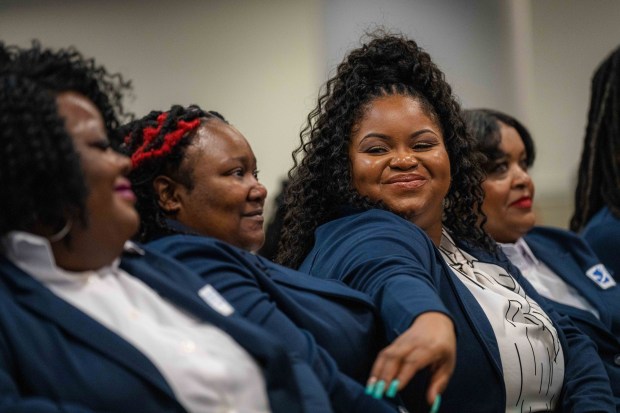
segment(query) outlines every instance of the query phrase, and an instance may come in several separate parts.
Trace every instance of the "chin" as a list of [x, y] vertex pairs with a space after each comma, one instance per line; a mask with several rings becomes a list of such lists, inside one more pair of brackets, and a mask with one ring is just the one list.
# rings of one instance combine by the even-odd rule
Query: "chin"
[[122, 233], [126, 236], [126, 240], [130, 239], [138, 232], [139, 228], [140, 222], [138, 214], [134, 210], [134, 213], [127, 216], [123, 218], [122, 222], [119, 226], [120, 229], [122, 225]]

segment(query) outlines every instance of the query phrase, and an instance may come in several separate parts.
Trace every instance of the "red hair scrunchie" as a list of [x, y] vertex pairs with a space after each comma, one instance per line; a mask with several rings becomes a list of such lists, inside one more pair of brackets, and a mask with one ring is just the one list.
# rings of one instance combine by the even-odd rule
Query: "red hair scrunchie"
[[[157, 117], [158, 127], [146, 127], [143, 131], [143, 142], [131, 156], [131, 159], [133, 168], [137, 168], [146, 161], [153, 158], [159, 158], [164, 156], [171, 152], [174, 147], [178, 144], [185, 134], [197, 128], [201, 122], [199, 118], [189, 121], [179, 120], [177, 124], [177, 129], [166, 134], [163, 138], [163, 142], [160, 148], [154, 149], [146, 149], [159, 134], [167, 117], [168, 113], [162, 113]], [[125, 138], [126, 142], [130, 136], [128, 136]]]

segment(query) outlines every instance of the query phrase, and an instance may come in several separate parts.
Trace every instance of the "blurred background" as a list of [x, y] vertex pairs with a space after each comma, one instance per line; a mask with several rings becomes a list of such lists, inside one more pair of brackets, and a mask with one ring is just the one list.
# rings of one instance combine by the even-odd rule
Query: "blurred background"
[[531, 130], [538, 148], [537, 162], [532, 172], [537, 187], [536, 202], [540, 223], [566, 228], [572, 211], [574, 187], [587, 116], [591, 75], [602, 59], [620, 44], [620, 1], [587, 0], [174, 0], [0, 0], [0, 41], [26, 46], [36, 37], [47, 47], [76, 46], [81, 52], [133, 81], [135, 95], [125, 106], [140, 117], [153, 109], [165, 110], [172, 104], [199, 104], [204, 108], [219, 111], [248, 138], [259, 161], [260, 177], [270, 192], [266, 214], [272, 213], [271, 203], [292, 163], [290, 152], [296, 147], [307, 115], [316, 103], [319, 90], [349, 49], [357, 47], [364, 32], [380, 27], [406, 34], [426, 49], [445, 74], [464, 108], [485, 107], [502, 110], [519, 118]]

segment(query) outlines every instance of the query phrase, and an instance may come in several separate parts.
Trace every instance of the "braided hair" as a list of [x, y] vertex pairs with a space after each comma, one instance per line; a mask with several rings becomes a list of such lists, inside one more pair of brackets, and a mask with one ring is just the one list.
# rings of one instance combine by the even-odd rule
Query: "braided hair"
[[349, 205], [363, 209], [386, 207], [361, 196], [353, 187], [348, 150], [352, 129], [364, 114], [368, 104], [377, 97], [397, 94], [410, 96], [418, 100], [427, 112], [437, 119], [442, 129], [450, 160], [452, 183], [446, 198], [443, 220], [456, 237], [492, 251], [494, 243], [481, 228], [478, 219], [484, 195], [481, 186], [484, 175], [479, 162], [480, 155], [473, 150], [460, 114], [460, 107], [442, 73], [432, 61], [430, 56], [412, 40], [399, 36], [377, 32], [371, 35], [371, 41], [352, 51], [338, 67], [336, 75], [328, 80], [315, 108], [307, 117], [307, 123], [300, 135], [301, 145], [293, 152], [294, 166], [289, 173], [290, 182], [285, 199], [286, 214], [277, 260], [287, 266], [298, 267], [314, 243], [314, 232], [317, 227], [337, 217], [342, 206]]
[[570, 229], [576, 232], [581, 231], [595, 213], [605, 206], [609, 208], [613, 215], [620, 218], [620, 48], [618, 48], [603, 61], [596, 71], [592, 80], [591, 89], [591, 98], [586, 131], [578, 174], [578, 182], [575, 194], [575, 209], [570, 222]]
[[153, 111], [141, 119], [135, 120], [121, 127], [118, 132], [125, 139], [120, 149], [131, 158], [133, 168], [129, 176], [137, 199], [136, 207], [141, 218], [141, 226], [136, 238], [142, 242], [147, 242], [155, 238], [179, 232], [167, 224], [168, 215], [159, 207], [158, 198], [153, 187], [153, 180], [160, 175], [167, 175], [190, 190], [195, 186], [191, 172], [180, 167], [188, 146], [193, 140], [199, 127], [209, 121], [215, 119], [228, 123], [222, 115], [213, 111], [205, 111], [196, 105], [191, 105], [186, 108], [178, 105], [173, 105], [167, 112]]
[[57, 229], [63, 226], [68, 213], [74, 215], [86, 225], [85, 205], [87, 190], [81, 169], [79, 156], [74, 148], [72, 139], [66, 131], [64, 121], [58, 114], [56, 99], [58, 94], [67, 91], [75, 91], [90, 99], [102, 114], [106, 128], [110, 133], [121, 123], [119, 119], [132, 116], [123, 110], [122, 99], [124, 93], [129, 91], [131, 86], [117, 74], [110, 74], [105, 68], [86, 58], [74, 48], [54, 50], [44, 48], [35, 40], [30, 48], [21, 48], [0, 43], [0, 160], [0, 185], [3, 189], [3, 200], [0, 204], [0, 235], [14, 230], [31, 231], [35, 225], [46, 225]]

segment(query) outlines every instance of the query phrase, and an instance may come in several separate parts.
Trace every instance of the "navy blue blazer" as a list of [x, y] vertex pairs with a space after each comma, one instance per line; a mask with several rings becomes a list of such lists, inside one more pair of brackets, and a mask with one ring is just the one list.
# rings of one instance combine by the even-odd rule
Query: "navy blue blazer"
[[363, 383], [367, 380], [370, 368], [380, 346], [374, 305], [367, 296], [335, 280], [321, 280], [282, 266], [211, 237], [196, 235], [171, 235], [152, 241], [147, 245], [178, 260], [190, 268], [221, 293], [243, 317], [284, 338], [288, 349], [298, 354], [311, 365], [327, 390], [335, 411], [349, 412], [394, 411], [394, 407], [365, 395]]
[[[63, 412], [74, 413], [115, 412], [186, 412], [176, 399], [170, 387], [155, 366], [138, 350], [119, 336], [54, 294], [47, 288], [0, 256], [0, 412], [41, 413]], [[331, 412], [328, 398], [320, 383], [308, 365], [287, 352], [277, 338], [234, 314], [225, 318], [196, 294], [205, 284], [204, 280], [173, 260], [145, 249], [134, 248], [135, 253], [124, 253], [121, 263], [122, 268], [151, 287], [167, 300], [195, 316], [224, 330], [251, 354], [262, 368], [267, 386], [270, 405], [274, 412]]]
[[[442, 397], [442, 410], [449, 412], [498, 412], [506, 410], [505, 389], [499, 352], [493, 331], [484, 312], [467, 288], [450, 270], [433, 244], [421, 229], [392, 213], [380, 210], [371, 210], [336, 219], [318, 228], [315, 234], [315, 245], [299, 269], [318, 277], [341, 279], [349, 285], [370, 295], [378, 307], [389, 338], [393, 339], [408, 328], [419, 314], [430, 311], [444, 312], [452, 318], [457, 330], [457, 364], [451, 380]], [[496, 259], [491, 255], [469, 249], [470, 253], [479, 259], [510, 267], [511, 272], [527, 293], [541, 305], [557, 326], [565, 357], [565, 371], [563, 396], [558, 410], [569, 412], [616, 412], [607, 375], [591, 341], [576, 328], [568, 318], [559, 315], [542, 298], [509, 262]], [[423, 411], [428, 408], [424, 399], [428, 377], [422, 372], [400, 393], [410, 411]]]
[[583, 237], [590, 245], [596, 254], [616, 279], [620, 280], [620, 254], [618, 253], [620, 246], [620, 218], [616, 217], [607, 207], [602, 207], [590, 220], [586, 225], [581, 233]]
[[604, 363], [619, 407], [620, 401], [620, 286], [616, 285], [605, 289], [586, 275], [587, 271], [600, 264], [600, 261], [587, 243], [579, 236], [571, 232], [560, 229], [543, 227], [535, 227], [524, 238], [535, 256], [543, 262], [567, 283], [580, 292], [599, 313], [599, 319], [590, 312], [549, 300], [560, 314], [568, 315], [578, 328], [593, 340]]

